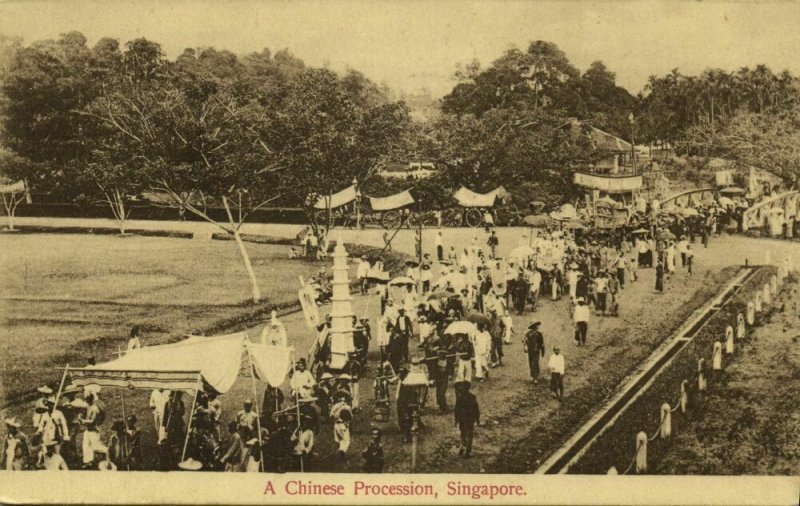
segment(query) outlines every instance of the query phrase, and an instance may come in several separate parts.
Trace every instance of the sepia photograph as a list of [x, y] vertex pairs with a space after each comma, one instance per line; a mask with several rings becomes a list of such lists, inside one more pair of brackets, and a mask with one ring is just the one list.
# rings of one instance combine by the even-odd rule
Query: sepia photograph
[[800, 4], [794, 2], [578, 1], [120, 1], [0, 0], [0, 433], [0, 503], [197, 502], [415, 504], [515, 503], [796, 504], [800, 494], [800, 101]]

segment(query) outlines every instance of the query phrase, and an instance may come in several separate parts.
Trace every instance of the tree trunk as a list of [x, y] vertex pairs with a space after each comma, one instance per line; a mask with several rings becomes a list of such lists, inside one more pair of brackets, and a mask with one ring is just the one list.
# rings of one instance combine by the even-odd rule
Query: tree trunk
[[257, 279], [254, 272], [249, 256], [239, 233], [239, 229], [236, 223], [235, 223], [226, 197], [223, 197], [223, 201], [233, 232], [234, 238], [237, 244], [249, 277], [251, 282], [252, 296], [253, 301], [257, 303], [261, 298], [261, 294]]

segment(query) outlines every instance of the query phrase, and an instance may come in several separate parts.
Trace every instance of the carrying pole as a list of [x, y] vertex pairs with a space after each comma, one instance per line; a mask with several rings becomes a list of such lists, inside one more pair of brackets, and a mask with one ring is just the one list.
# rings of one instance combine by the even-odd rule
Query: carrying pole
[[255, 377], [256, 372], [251, 353], [249, 349], [247, 349], [251, 370], [251, 378], [254, 400], [255, 409], [257, 417], [256, 421], [257, 421], [258, 438], [260, 458], [259, 465], [260, 471], [263, 471], [264, 462], [263, 451], [260, 417], [261, 415], [258, 408], [258, 396], [256, 388]]
[[[297, 414], [297, 423], [298, 439], [299, 441], [301, 426], [300, 402], [299, 399], [299, 392], [295, 389], [295, 398]], [[292, 356], [292, 368], [293, 378], [296, 371], [295, 366], [296, 358], [293, 349]], [[305, 472], [304, 471], [304, 459], [302, 453], [300, 456], [300, 461], [301, 473]]]
[[[185, 456], [188, 446], [189, 438], [191, 431], [193, 416], [195, 411], [196, 403], [199, 391], [201, 387], [201, 376], [198, 372], [198, 382], [195, 391], [195, 393], [189, 418], [189, 422], [187, 426], [187, 430], [184, 444], [182, 453], [181, 462], [185, 461]], [[172, 406], [170, 406], [170, 407], [172, 411]]]

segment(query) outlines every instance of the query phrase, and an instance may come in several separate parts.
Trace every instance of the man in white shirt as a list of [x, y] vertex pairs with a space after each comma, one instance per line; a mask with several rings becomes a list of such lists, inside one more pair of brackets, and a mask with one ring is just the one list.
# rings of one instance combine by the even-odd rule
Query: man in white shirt
[[357, 267], [357, 279], [360, 285], [362, 294], [366, 294], [368, 289], [368, 285], [367, 278], [369, 274], [370, 268], [370, 264], [366, 256], [362, 256], [361, 260]]
[[491, 335], [488, 331], [484, 323], [481, 321], [478, 325], [478, 331], [474, 337], [475, 369], [475, 377], [480, 381], [484, 381], [484, 371], [486, 372], [486, 376], [488, 376], [488, 367], [489, 357], [491, 350]]
[[306, 370], [306, 361], [302, 357], [298, 362], [296, 368], [293, 373], [290, 382], [290, 386], [294, 394], [298, 395], [302, 398], [307, 399], [312, 397], [313, 388], [316, 383], [313, 376], [310, 371]]
[[563, 378], [565, 371], [565, 365], [564, 356], [560, 354], [560, 350], [558, 346], [554, 346], [553, 351], [549, 360], [548, 365], [551, 372], [551, 381], [550, 386], [552, 394], [560, 401], [563, 401]]
[[588, 330], [589, 310], [588, 306], [585, 304], [585, 300], [582, 296], [577, 299], [578, 304], [573, 311], [573, 319], [575, 323], [575, 338], [579, 346], [581, 346], [586, 344]]
[[531, 273], [530, 278], [530, 290], [532, 297], [533, 301], [533, 305], [532, 310], [536, 311], [541, 286], [542, 278], [541, 274], [538, 269], [534, 267]]
[[151, 393], [149, 402], [149, 406], [153, 414], [155, 431], [157, 435], [161, 426], [162, 428], [165, 412], [165, 407], [169, 397], [169, 391], [162, 389], [154, 389]]

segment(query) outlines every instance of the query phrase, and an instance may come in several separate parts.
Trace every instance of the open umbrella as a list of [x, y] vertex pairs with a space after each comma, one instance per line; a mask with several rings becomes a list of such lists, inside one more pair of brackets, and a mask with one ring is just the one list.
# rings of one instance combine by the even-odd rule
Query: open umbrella
[[463, 274], [457, 272], [453, 272], [441, 277], [432, 285], [436, 288], [441, 287], [445, 287], [449, 281], [451, 287], [453, 287], [457, 291], [459, 291], [467, 286], [468, 282], [467, 277]]
[[389, 283], [389, 286], [404, 286], [415, 285], [416, 283], [412, 278], [403, 276], [392, 279]]
[[675, 240], [677, 239], [675, 235], [671, 232], [669, 230], [665, 230], [661, 232], [660, 232], [658, 236], [660, 240]]
[[720, 190], [719, 191], [720, 194], [727, 195], [740, 195], [746, 193], [744, 192], [746, 191], [739, 187], [733, 186], [729, 187], [727, 187]]
[[473, 323], [477, 325], [477, 324], [481, 323], [487, 326], [490, 322], [490, 319], [485, 314], [477, 312], [471, 312], [465, 316], [465, 320]]
[[467, 321], [457, 321], [452, 323], [445, 329], [444, 334], [452, 335], [457, 334], [470, 334], [475, 333], [477, 329], [474, 323]]

